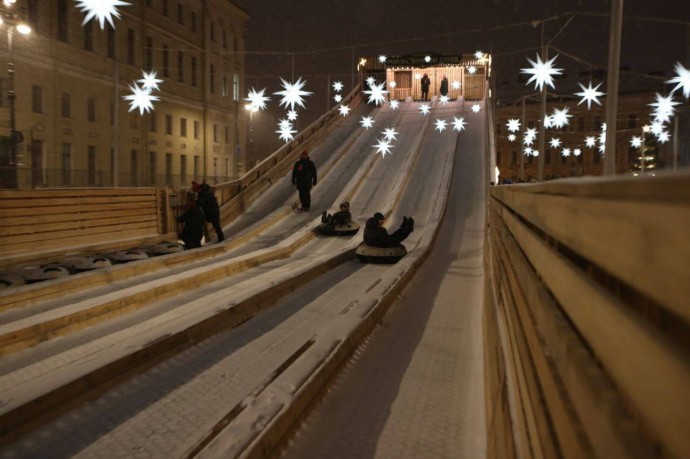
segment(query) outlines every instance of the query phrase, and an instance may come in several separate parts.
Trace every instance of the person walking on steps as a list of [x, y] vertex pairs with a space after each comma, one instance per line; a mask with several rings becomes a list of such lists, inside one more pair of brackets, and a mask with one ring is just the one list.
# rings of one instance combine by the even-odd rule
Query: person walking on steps
[[421, 85], [422, 99], [423, 101], [427, 101], [429, 96], [430, 80], [426, 72], [425, 74], [424, 72], [423, 76], [420, 81]]
[[299, 194], [299, 198], [301, 205], [301, 210], [305, 211], [309, 211], [311, 203], [311, 188], [317, 184], [317, 170], [315, 165], [310, 159], [306, 150], [301, 155], [299, 160], [294, 165], [292, 173], [292, 184], [296, 186]]
[[197, 197], [197, 203], [204, 213], [207, 222], [211, 223], [217, 235], [217, 242], [222, 242], [225, 238], [220, 222], [220, 211], [218, 202], [213, 190], [208, 184], [202, 182]]
[[410, 235], [414, 230], [414, 218], [403, 216], [403, 221], [399, 228], [390, 235], [383, 225], [385, 218], [383, 214], [378, 212], [366, 221], [363, 237], [364, 243], [373, 247], [394, 247], [398, 245]]

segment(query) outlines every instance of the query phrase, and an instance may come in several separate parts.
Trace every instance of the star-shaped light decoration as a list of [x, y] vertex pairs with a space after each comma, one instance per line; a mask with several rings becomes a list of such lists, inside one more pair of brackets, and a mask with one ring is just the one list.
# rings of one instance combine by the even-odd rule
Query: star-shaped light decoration
[[307, 96], [313, 93], [301, 90], [307, 82], [302, 80], [300, 76], [295, 83], [291, 83], [281, 78], [282, 85], [284, 89], [273, 94], [282, 95], [280, 106], [290, 107], [290, 109], [294, 111], [295, 105], [298, 105], [304, 109], [304, 103], [303, 96]]
[[395, 129], [396, 128], [385, 128], [385, 129], [382, 133], [387, 141], [395, 140], [397, 139], [396, 137], [398, 133]]
[[258, 92], [252, 87], [248, 94], [248, 98], [244, 99], [251, 103], [250, 104], [251, 108], [262, 110], [266, 110], [266, 102], [270, 100], [270, 97], [264, 96], [265, 88]]
[[290, 110], [287, 114], [287, 119], [290, 121], [294, 121], [297, 119], [298, 115], [296, 111], [294, 110]]
[[516, 135], [511, 133], [511, 134], [508, 135], [508, 139], [510, 142], [514, 142], [516, 139]]
[[430, 105], [426, 103], [424, 103], [419, 106], [419, 109], [422, 115], [428, 115], [430, 112]]
[[666, 131], [662, 131], [657, 137], [657, 140], [658, 142], [663, 144], [668, 142], [670, 139], [670, 133]]
[[278, 125], [279, 129], [283, 130], [284, 129], [291, 129], [292, 127], [292, 123], [287, 119], [281, 119], [280, 121], [279, 119]]
[[389, 105], [392, 110], [398, 109], [399, 107], [399, 101], [397, 100], [391, 100], [390, 102], [389, 100]]
[[470, 74], [475, 74], [477, 70], [477, 68], [475, 66], [471, 65], [467, 67], [467, 72]]
[[337, 103], [341, 102], [342, 98], [343, 97], [339, 94], [335, 94], [334, 97], [334, 101]]
[[335, 81], [332, 86], [334, 91], [337, 92], [341, 92], [343, 89], [343, 83], [340, 81]]
[[460, 132], [465, 129], [465, 125], [466, 123], [463, 117], [458, 118], [454, 116], [453, 123], [453, 130], [459, 132]]
[[569, 124], [569, 118], [573, 116], [568, 113], [570, 108], [566, 107], [562, 109], [554, 109], [552, 121], [554, 126], [559, 129]]
[[441, 95], [439, 98], [439, 103], [442, 105], [447, 105], [448, 101], [449, 101], [449, 97], [446, 95]]
[[580, 156], [582, 152], [580, 148], [577, 148], [573, 149], [573, 155], [577, 157], [578, 156]]
[[650, 106], [655, 107], [655, 109], [652, 114], [656, 121], [664, 123], [670, 121], [671, 116], [673, 116], [675, 111], [675, 106], [680, 104], [680, 102], [673, 101], [673, 96], [672, 94], [666, 97], [661, 96], [659, 93], [656, 93], [656, 102], [649, 104]]
[[340, 106], [338, 109], [340, 114], [344, 117], [348, 115], [351, 109], [346, 105], [340, 105]]
[[633, 136], [630, 141], [630, 145], [634, 148], [640, 148], [642, 145], [642, 138], [639, 136]]
[[114, 29], [113, 17], [120, 19], [120, 14], [116, 7], [132, 5], [128, 2], [117, 0], [76, 0], [76, 7], [86, 14], [82, 24], [83, 25], [87, 23], [95, 17], [98, 21], [101, 29], [104, 29], [106, 19]]
[[391, 81], [389, 84], [389, 85], [391, 88], [395, 88], [397, 85], [396, 81]]
[[384, 55], [379, 55], [378, 57], [378, 61], [381, 63], [385, 63], [387, 59], [388, 58]]
[[690, 69], [686, 69], [680, 62], [677, 62], [675, 68], [676, 76], [670, 80], [667, 81], [668, 84], [672, 84], [677, 83], [676, 87], [671, 91], [671, 94], [675, 93], [675, 90], [682, 89], [683, 95], [686, 98], [690, 97]]
[[478, 60], [480, 60], [484, 58], [484, 53], [481, 51], [476, 51], [474, 54], [475, 58]]
[[478, 104], [473, 104], [471, 108], [472, 112], [476, 113], [480, 112], [481, 108], [482, 107]]
[[585, 139], [585, 144], [588, 148], [592, 148], [596, 146], [596, 142], [597, 140], [595, 136], [587, 136]]
[[158, 72], [154, 71], [148, 72], [142, 71], [142, 79], [138, 80], [139, 83], [141, 83], [143, 88], [151, 91], [156, 90], [160, 90], [158, 84], [164, 81], [156, 78]]
[[523, 151], [525, 156], [531, 156], [534, 150], [529, 146], [526, 146]]
[[661, 121], [653, 121], [649, 127], [649, 131], [654, 135], [658, 137], [659, 134], [664, 131], [665, 127]]
[[526, 145], [532, 145], [537, 136], [537, 132], [536, 128], [529, 128], [525, 131], [524, 135], [523, 142]]
[[372, 76], [370, 76], [365, 80], [368, 86], [371, 86], [375, 84], [375, 78]]
[[370, 89], [362, 92], [369, 96], [368, 103], [375, 103], [377, 106], [382, 103], [386, 101], [386, 94], [388, 94], [388, 91], [383, 89], [385, 85], [385, 82], [377, 85], [376, 84], [370, 85]]
[[561, 143], [560, 139], [558, 138], [553, 138], [550, 140], [550, 144], [552, 148], [556, 148], [560, 147]]
[[545, 115], [544, 120], [544, 127], [547, 129], [549, 129], [554, 126], [554, 119], [553, 115]]
[[569, 157], [571, 154], [571, 149], [569, 148], [563, 148], [562, 151], [562, 155], [565, 157]]
[[424, 61], [427, 63], [429, 63], [431, 60], [431, 56], [428, 56], [428, 55], [424, 57]]
[[542, 62], [541, 58], [537, 53], [537, 62], [532, 61], [531, 59], [527, 58], [532, 65], [532, 68], [525, 68], [521, 69], [521, 73], [532, 74], [531, 78], [527, 81], [526, 86], [535, 81], [535, 89], [543, 89], [545, 84], [555, 89], [553, 76], [561, 74], [563, 69], [553, 67], [553, 63], [558, 56], [556, 56], [546, 62]]
[[461, 85], [461, 83], [459, 81], [455, 80], [451, 83], [451, 87], [454, 89], [460, 89]]
[[508, 119], [508, 121], [506, 125], [509, 132], [515, 132], [519, 131], [521, 124], [519, 119]]
[[361, 118], [360, 123], [362, 126], [362, 127], [368, 130], [369, 128], [373, 127], [373, 125], [374, 121], [372, 117], [368, 116], [366, 117], [362, 116], [362, 120]]
[[390, 150], [391, 146], [388, 140], [384, 139], [378, 139], [377, 141], [377, 145], [372, 145], [377, 149], [376, 153], [381, 153], [382, 157], [385, 157], [386, 154], [391, 154]]
[[601, 96], [605, 95], [605, 93], [598, 90], [602, 83], [599, 83], [596, 87], [592, 87], [592, 82], [590, 81], [587, 88], [579, 82], [578, 85], [582, 88], [582, 92], [575, 93], [576, 96], [580, 96], [582, 98], [578, 104], [579, 105], [583, 103], [583, 102], [587, 102], [588, 110], [591, 109], [591, 103], [593, 102], [601, 106], [602, 105], [598, 98]]
[[123, 99], [130, 101], [130, 107], [129, 111], [139, 109], [141, 115], [154, 109], [152, 102], [160, 100], [157, 96], [152, 95], [151, 91], [147, 89], [138, 86], [135, 81], [132, 85], [128, 86], [133, 93], [129, 95], [123, 96]]
[[447, 120], [437, 119], [435, 121], [435, 130], [438, 130], [436, 131], [441, 132], [445, 130], [447, 125]]
[[279, 138], [284, 141], [287, 142], [291, 141], [294, 137], [294, 134], [298, 132], [292, 128], [292, 124], [288, 123], [288, 125], [286, 126], [279, 125], [279, 130], [275, 132], [279, 134]]

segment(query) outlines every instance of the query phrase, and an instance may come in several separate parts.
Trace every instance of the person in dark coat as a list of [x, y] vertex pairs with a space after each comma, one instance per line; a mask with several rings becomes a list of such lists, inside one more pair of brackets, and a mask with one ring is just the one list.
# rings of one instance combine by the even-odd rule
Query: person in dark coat
[[339, 212], [332, 214], [328, 214], [325, 210], [322, 216], [322, 222], [333, 226], [340, 225], [345, 225], [351, 222], [351, 218], [350, 207], [349, 202], [344, 202], [339, 205]]
[[377, 212], [370, 218], [366, 221], [363, 237], [364, 243], [373, 247], [394, 247], [398, 245], [410, 235], [414, 230], [414, 219], [411, 217], [403, 217], [403, 221], [400, 227], [394, 233], [389, 234], [383, 225], [385, 218], [382, 213]]
[[307, 151], [301, 153], [300, 160], [294, 164], [292, 175], [292, 184], [297, 187], [302, 210], [309, 211], [311, 203], [311, 196], [310, 192], [311, 188], [317, 184], [317, 170], [315, 165], [309, 158]]
[[212, 189], [208, 184], [202, 182], [197, 195], [197, 204], [203, 211], [207, 222], [211, 223], [216, 233], [218, 242], [224, 241], [225, 237], [220, 222], [220, 211], [218, 202]]
[[198, 206], [193, 193], [189, 193], [187, 197], [186, 209], [184, 213], [175, 220], [180, 223], [184, 223], [184, 226], [178, 237], [184, 242], [185, 250], [201, 247], [201, 242], [203, 235], [203, 228], [205, 225], [205, 218], [202, 209]]
[[421, 82], [422, 101], [423, 99], [424, 101], [428, 100], [428, 96], [430, 85], [430, 80], [427, 74], [428, 73], [424, 73], [422, 78], [421, 79], [420, 84]]
[[441, 76], [443, 77], [442, 78], [439, 93], [443, 96], [447, 96], [449, 88], [449, 85], [448, 80], [445, 74]]

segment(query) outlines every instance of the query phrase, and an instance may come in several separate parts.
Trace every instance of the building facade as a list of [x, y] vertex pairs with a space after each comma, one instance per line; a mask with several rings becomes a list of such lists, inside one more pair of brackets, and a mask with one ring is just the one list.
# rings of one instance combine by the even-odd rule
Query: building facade
[[[71, 0], [18, 0], [12, 7], [17, 21], [23, 19], [33, 28], [30, 35], [8, 34], [11, 42], [0, 39], [0, 69], [13, 64], [14, 76], [0, 79], [0, 135], [9, 136], [11, 115], [10, 86], [14, 87], [15, 130], [19, 133], [14, 162], [5, 149], [0, 154], [0, 169], [4, 171], [5, 185], [13, 180], [18, 188], [81, 186], [187, 186], [192, 180], [219, 183], [237, 177], [243, 170], [241, 153], [244, 149], [246, 116], [242, 99], [245, 71], [244, 57], [246, 13], [229, 0], [141, 0], [119, 8], [120, 18], [113, 18], [114, 28], [106, 22], [103, 30], [96, 19], [82, 25], [84, 15]], [[131, 85], [142, 78], [142, 71], [155, 71], [161, 81], [153, 111], [142, 114], [122, 98], [131, 93]]]

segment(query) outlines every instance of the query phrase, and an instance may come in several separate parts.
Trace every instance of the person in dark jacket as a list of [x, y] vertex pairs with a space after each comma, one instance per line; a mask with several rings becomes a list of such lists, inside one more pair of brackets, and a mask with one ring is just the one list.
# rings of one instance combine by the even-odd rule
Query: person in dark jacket
[[427, 74], [428, 73], [424, 73], [422, 78], [420, 82], [421, 84], [422, 100], [426, 101], [428, 100], [428, 96], [430, 85], [430, 80]]
[[339, 205], [339, 212], [332, 214], [328, 214], [325, 210], [322, 216], [322, 222], [333, 226], [340, 225], [345, 225], [351, 222], [351, 218], [350, 207], [349, 202], [344, 202]]
[[197, 204], [203, 211], [207, 222], [211, 223], [216, 233], [218, 242], [224, 241], [225, 237], [220, 222], [220, 211], [218, 202], [213, 190], [207, 183], [201, 183], [197, 197]]
[[377, 212], [370, 218], [366, 221], [363, 237], [364, 243], [373, 247], [394, 247], [398, 245], [414, 231], [414, 219], [411, 217], [403, 217], [403, 221], [400, 227], [393, 233], [389, 235], [386, 229], [383, 225], [385, 218], [381, 213]]
[[310, 192], [311, 188], [317, 184], [317, 172], [315, 164], [309, 158], [307, 151], [301, 153], [300, 160], [294, 164], [292, 175], [292, 184], [297, 187], [302, 210], [309, 211], [311, 202], [311, 196]]
[[443, 96], [447, 96], [449, 88], [449, 85], [448, 80], [445, 74], [441, 76], [443, 77], [442, 78], [439, 93]]
[[181, 216], [177, 217], [177, 221], [185, 224], [182, 230], [177, 236], [184, 242], [185, 250], [201, 247], [201, 242], [203, 235], [203, 227], [205, 224], [205, 218], [202, 209], [198, 206], [193, 193], [189, 193], [187, 197], [186, 210]]

